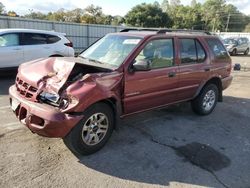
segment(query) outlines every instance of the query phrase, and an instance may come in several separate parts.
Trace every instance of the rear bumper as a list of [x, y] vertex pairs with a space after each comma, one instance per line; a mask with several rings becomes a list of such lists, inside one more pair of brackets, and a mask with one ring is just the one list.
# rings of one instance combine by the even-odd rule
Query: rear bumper
[[29, 101], [19, 96], [15, 86], [14, 85], [9, 88], [10, 101], [11, 105], [15, 102], [16, 104], [13, 110], [15, 114], [19, 121], [25, 125], [33, 132], [39, 135], [49, 137], [58, 137], [62, 138], [66, 136], [69, 132], [84, 116], [75, 116], [63, 113], [59, 110], [51, 106], [46, 104], [42, 104]]
[[228, 88], [232, 82], [233, 78], [233, 75], [232, 77], [231, 75], [227, 77], [222, 79], [222, 89], [224, 90]]

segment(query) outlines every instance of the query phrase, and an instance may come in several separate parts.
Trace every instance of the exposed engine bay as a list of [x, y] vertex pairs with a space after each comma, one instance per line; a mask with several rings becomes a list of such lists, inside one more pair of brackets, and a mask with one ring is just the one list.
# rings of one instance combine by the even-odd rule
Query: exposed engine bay
[[42, 92], [39, 96], [40, 102], [46, 103], [56, 107], [62, 108], [66, 108], [69, 102], [72, 102], [72, 98], [70, 98], [64, 93], [67, 88], [68, 87], [73, 83], [77, 81], [82, 79], [86, 74], [101, 73], [107, 72], [111, 72], [112, 70], [99, 67], [92, 66], [78, 63], [75, 63], [75, 64], [67, 79], [67, 80], [63, 86], [62, 86], [57, 94], [45, 92]]

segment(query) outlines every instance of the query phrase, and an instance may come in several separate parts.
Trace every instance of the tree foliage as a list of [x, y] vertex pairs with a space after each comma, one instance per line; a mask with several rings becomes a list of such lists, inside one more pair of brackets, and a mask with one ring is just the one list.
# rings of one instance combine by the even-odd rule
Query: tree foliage
[[[242, 13], [233, 5], [225, 2], [227, 0], [207, 0], [202, 4], [195, 0], [191, 0], [189, 5], [182, 5], [180, 0], [163, 0], [161, 5], [157, 2], [150, 4], [143, 3], [135, 6], [127, 13], [125, 17], [119, 16], [105, 15], [100, 6], [90, 5], [84, 9], [79, 8], [72, 10], [59, 9], [58, 11], [50, 12], [47, 14], [40, 12], [35, 12], [31, 11], [22, 17], [33, 19], [38, 19], [54, 21], [69, 22], [93, 24], [120, 25], [124, 25], [125, 23], [129, 26], [142, 27], [163, 27], [181, 29], [200, 29], [212, 31], [235, 31], [237, 32], [250, 30], [250, 15], [246, 15]], [[15, 11], [5, 10], [5, 6], [0, 1], [0, 14], [7, 16], [18, 16]]]
[[160, 7], [161, 6], [157, 3], [151, 4], [142, 3], [142, 4], [136, 6], [126, 14], [125, 18], [126, 22], [126, 24], [133, 26], [140, 27], [170, 27], [171, 25], [171, 21], [167, 13], [164, 13]]
[[0, 3], [0, 14], [3, 14], [5, 11], [5, 7], [1, 1]]
[[242, 31], [249, 22], [249, 17], [241, 13], [235, 6], [231, 4], [227, 4], [225, 0], [206, 0], [203, 4], [199, 3], [198, 4], [196, 0], [192, 0], [190, 6], [188, 4], [187, 6], [181, 5], [179, 0], [172, 0], [169, 2], [166, 0], [164, 0], [161, 6], [164, 11], [168, 13], [171, 18], [173, 22], [173, 28], [190, 29], [201, 29], [213, 31], [226, 31], [224, 30], [233, 31]]

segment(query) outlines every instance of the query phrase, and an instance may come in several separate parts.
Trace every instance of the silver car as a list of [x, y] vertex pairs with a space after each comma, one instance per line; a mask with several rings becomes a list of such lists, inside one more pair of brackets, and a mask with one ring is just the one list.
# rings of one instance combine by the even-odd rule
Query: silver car
[[18, 67], [21, 63], [41, 58], [64, 56], [67, 57], [74, 56], [74, 52], [73, 45], [70, 40], [66, 38], [65, 34], [52, 31], [48, 31], [29, 29], [0, 29], [0, 69], [8, 69]]
[[235, 55], [239, 53], [243, 53], [244, 55], [248, 55], [249, 51], [249, 39], [245, 37], [240, 37], [236, 38], [227, 38], [223, 40], [223, 42], [228, 51], [231, 55]]

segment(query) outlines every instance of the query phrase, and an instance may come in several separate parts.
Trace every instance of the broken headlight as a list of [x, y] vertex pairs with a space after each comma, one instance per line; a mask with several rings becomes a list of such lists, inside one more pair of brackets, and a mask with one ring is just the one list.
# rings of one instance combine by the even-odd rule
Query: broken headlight
[[46, 103], [50, 104], [54, 106], [59, 106], [60, 97], [59, 95], [46, 92], [42, 92], [40, 95], [40, 100]]
[[62, 109], [66, 109], [66, 108], [75, 106], [79, 101], [74, 97], [70, 95], [67, 96], [67, 95], [63, 97], [60, 97], [58, 94], [54, 94], [46, 92], [42, 92], [39, 97], [40, 97], [40, 100], [45, 103], [49, 104], [53, 106], [58, 107]]

